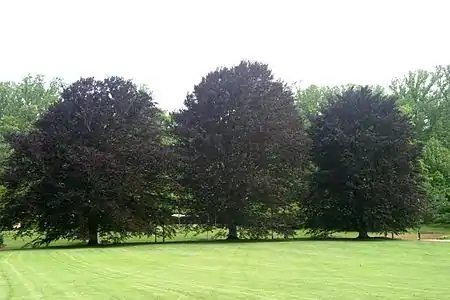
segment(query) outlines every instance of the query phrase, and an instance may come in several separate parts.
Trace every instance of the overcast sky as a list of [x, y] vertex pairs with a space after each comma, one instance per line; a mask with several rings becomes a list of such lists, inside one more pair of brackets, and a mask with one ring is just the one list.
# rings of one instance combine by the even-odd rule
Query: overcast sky
[[69, 82], [84, 76], [96, 76], [119, 75], [146, 84], [153, 90], [155, 98], [162, 108], [170, 110], [181, 107], [186, 94], [208, 72], [222, 65], [235, 65], [242, 59], [258, 60], [269, 64], [276, 75], [289, 83], [297, 82], [323, 84], [359, 83], [364, 84], [388, 84], [391, 78], [417, 68], [431, 68], [436, 64], [450, 64], [449, 6], [448, 1], [383, 0], [275, 1], [228, 0], [224, 1], [204, 0], [155, 1], [45, 0], [0, 0], [0, 80], [17, 80], [29, 73], [40, 73], [50, 77], [58, 76]]

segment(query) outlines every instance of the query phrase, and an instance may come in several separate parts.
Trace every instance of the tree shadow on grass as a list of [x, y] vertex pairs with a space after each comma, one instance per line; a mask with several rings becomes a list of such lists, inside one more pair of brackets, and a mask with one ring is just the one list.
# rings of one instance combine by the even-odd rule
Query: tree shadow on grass
[[145, 241], [127, 242], [111, 244], [102, 244], [95, 246], [88, 245], [85, 243], [79, 243], [67, 245], [53, 245], [37, 247], [10, 247], [0, 248], [0, 252], [30, 251], [51, 250], [89, 249], [102, 249], [127, 247], [148, 246], [154, 245], [155, 246], [165, 246], [185, 244], [203, 244], [207, 245], [228, 244], [244, 244], [267, 243], [282, 243], [305, 242], [355, 242], [360, 243], [375, 242], [404, 241], [406, 240], [380, 237], [374, 237], [367, 239], [358, 239], [347, 237], [334, 237], [324, 238], [302, 237], [286, 239], [239, 239], [235, 240], [217, 239], [211, 240], [211, 239], [181, 240], [170, 240], [163, 242], [161, 241], [157, 242]]

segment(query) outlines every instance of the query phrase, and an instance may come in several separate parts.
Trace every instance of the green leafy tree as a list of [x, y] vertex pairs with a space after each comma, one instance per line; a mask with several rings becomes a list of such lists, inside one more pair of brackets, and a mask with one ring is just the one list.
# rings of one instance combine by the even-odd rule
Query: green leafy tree
[[190, 215], [197, 216], [200, 223], [210, 223], [213, 219], [217, 225], [228, 229], [228, 239], [238, 239], [237, 227], [247, 228], [258, 226], [265, 217], [268, 209], [290, 205], [293, 200], [298, 198], [301, 175], [308, 161], [306, 157], [309, 143], [301, 121], [295, 108], [292, 92], [283, 82], [274, 80], [271, 70], [264, 64], [244, 61], [231, 68], [222, 68], [210, 73], [194, 88], [194, 92], [186, 97], [185, 104], [186, 108], [173, 115], [175, 133], [178, 141], [177, 145], [182, 164], [180, 182], [187, 190], [190, 197], [186, 197], [183, 206]]
[[295, 104], [299, 111], [301, 116], [305, 116], [306, 126], [309, 126], [314, 119], [318, 114], [321, 108], [327, 101], [329, 97], [333, 96], [334, 93], [339, 92], [337, 87], [332, 88], [325, 86], [310, 85], [306, 88], [298, 88], [295, 95]]
[[446, 148], [450, 149], [450, 108], [450, 64], [445, 66], [437, 66], [435, 71], [436, 83], [438, 91], [440, 96], [438, 105], [437, 103], [438, 109], [435, 111], [439, 112], [439, 116], [435, 118], [437, 119], [434, 125], [434, 132], [433, 136], [439, 139], [443, 144]]
[[418, 139], [425, 144], [424, 155], [423, 154], [424, 169], [427, 180], [428, 202], [424, 222], [428, 223], [435, 222], [441, 223], [444, 222], [449, 223], [449, 218], [445, 208], [450, 207], [449, 199], [450, 181], [450, 173], [448, 170], [448, 161], [450, 161], [450, 120], [450, 66], [437, 66], [433, 71], [419, 70], [410, 72], [402, 78], [398, 78], [394, 79], [391, 85], [391, 89], [398, 99], [398, 102], [404, 112], [410, 116], [415, 128]]
[[373, 91], [367, 87], [346, 89], [341, 95], [334, 96], [316, 119], [310, 129], [310, 135], [313, 142], [312, 157], [317, 168], [314, 172], [311, 187], [311, 195], [303, 204], [307, 228], [314, 233], [338, 231], [358, 231], [360, 238], [368, 238], [368, 232], [402, 232], [417, 224], [422, 209], [423, 183], [420, 171], [420, 159], [421, 150], [418, 144], [414, 142], [414, 131], [408, 118], [398, 110], [394, 98]]
[[0, 164], [10, 155], [10, 149], [4, 138], [8, 134], [20, 132], [27, 132], [32, 128], [33, 124], [41, 114], [47, 110], [47, 108], [58, 101], [63, 85], [61, 79], [56, 79], [46, 82], [44, 76], [40, 75], [34, 76], [28, 75], [19, 82], [0, 82]]
[[[347, 85], [333, 86], [325, 86], [311, 85], [305, 88], [297, 87], [295, 95], [295, 103], [300, 113], [300, 115], [304, 117], [305, 123], [306, 126], [310, 126], [313, 121], [318, 115], [323, 107], [323, 106], [327, 104], [329, 99], [338, 94], [339, 94], [352, 87], [354, 85], [348, 84]], [[384, 92], [384, 89], [380, 86], [372, 86], [373, 90], [379, 92]]]
[[6, 191], [0, 210], [1, 229], [10, 229], [13, 224], [22, 223], [17, 235], [38, 234], [35, 244], [45, 244], [61, 238], [74, 239], [88, 239], [91, 245], [98, 244], [98, 235], [116, 234], [123, 236], [145, 232], [149, 227], [151, 221], [169, 213], [161, 211], [161, 202], [166, 194], [165, 188], [164, 163], [167, 159], [163, 144], [162, 123], [162, 114], [155, 106], [149, 93], [136, 87], [132, 82], [116, 77], [99, 81], [89, 78], [78, 80], [63, 91], [62, 100], [54, 105], [38, 119], [34, 129], [28, 133], [11, 135], [8, 139], [14, 151], [9, 159], [4, 179]]
[[397, 98], [402, 111], [409, 115], [415, 127], [418, 138], [422, 141], [428, 140], [432, 135], [434, 127], [440, 120], [439, 101], [440, 96], [436, 84], [438, 78], [431, 72], [424, 70], [419, 70], [414, 72], [412, 71], [402, 78], [397, 78], [393, 80], [390, 87], [392, 91]]
[[425, 142], [433, 137], [438, 139], [446, 147], [450, 147], [450, 133], [448, 129], [450, 125], [450, 120], [448, 116], [450, 112], [450, 66], [437, 66], [434, 71], [419, 70], [410, 72], [402, 78], [397, 78], [393, 80], [390, 88], [398, 99], [399, 104], [406, 113], [411, 117], [419, 139]]
[[427, 223], [433, 223], [431, 222], [450, 224], [450, 149], [442, 145], [442, 144], [437, 138], [431, 138], [426, 144], [424, 148], [424, 156], [423, 154], [424, 167], [428, 185], [427, 189], [427, 193], [430, 200], [427, 207], [424, 222]]

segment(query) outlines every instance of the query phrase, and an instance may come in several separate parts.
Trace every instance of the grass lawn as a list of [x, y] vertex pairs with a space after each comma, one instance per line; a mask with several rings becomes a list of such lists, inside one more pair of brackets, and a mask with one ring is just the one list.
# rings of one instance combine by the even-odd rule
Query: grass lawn
[[450, 287], [448, 280], [450, 273], [450, 243], [407, 241], [304, 241], [241, 243], [175, 243], [98, 248], [58, 248], [26, 250], [0, 250], [0, 299], [11, 300], [116, 299], [352, 299], [450, 299]]

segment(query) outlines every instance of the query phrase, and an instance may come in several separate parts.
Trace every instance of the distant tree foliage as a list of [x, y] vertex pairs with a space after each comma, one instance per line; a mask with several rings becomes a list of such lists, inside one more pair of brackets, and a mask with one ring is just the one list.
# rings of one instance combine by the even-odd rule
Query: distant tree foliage
[[0, 209], [0, 223], [3, 230], [10, 229], [13, 224], [21, 223], [18, 234], [38, 233], [36, 244], [44, 244], [61, 238], [74, 239], [88, 239], [90, 245], [98, 244], [98, 234], [105, 236], [112, 232], [124, 235], [145, 232], [154, 220], [171, 212], [162, 212], [160, 203], [165, 194], [164, 164], [166, 156], [163, 144], [161, 111], [155, 107], [150, 94], [129, 81], [116, 77], [110, 77], [100, 82], [91, 78], [81, 79], [68, 87], [62, 93], [61, 100], [40, 117], [33, 130], [28, 133], [10, 135], [8, 139], [14, 151], [9, 159], [4, 179], [6, 190]]
[[428, 202], [426, 208], [424, 219], [424, 223], [429, 223], [450, 224], [450, 149], [442, 145], [442, 144], [437, 138], [432, 138], [425, 144], [423, 158], [425, 175], [427, 179], [427, 186]]
[[418, 224], [422, 209], [424, 195], [420, 164], [421, 147], [414, 140], [415, 134], [409, 120], [397, 107], [395, 98], [373, 91], [367, 87], [355, 87], [331, 98], [329, 103], [315, 120], [310, 129], [310, 135], [313, 142], [312, 151], [312, 161], [316, 165], [311, 184], [311, 196], [303, 202], [307, 228], [312, 232], [359, 231], [359, 238], [367, 238], [369, 232], [402, 232]]
[[40, 75], [33, 76], [29, 75], [18, 82], [7, 81], [5, 82], [0, 82], [0, 164], [2, 164], [8, 156], [11, 150], [4, 137], [9, 134], [29, 131], [38, 117], [48, 109], [52, 105], [58, 101], [63, 87], [62, 81], [56, 78], [47, 82], [44, 76]]
[[450, 65], [445, 66], [437, 66], [433, 71], [423, 70], [412, 71], [402, 78], [394, 79], [390, 87], [396, 97], [401, 108], [412, 119], [417, 138], [425, 145], [423, 157], [424, 168], [427, 181], [427, 195], [428, 203], [424, 223], [441, 223], [450, 224], [450, 172], [449, 168], [450, 152]]
[[213, 223], [228, 229], [228, 239], [238, 239], [238, 226], [244, 228], [257, 227], [257, 236], [269, 232], [269, 227], [261, 228], [261, 224], [267, 225], [267, 209], [284, 207], [299, 199], [303, 170], [308, 163], [307, 154], [309, 142], [295, 107], [292, 92], [283, 82], [275, 80], [267, 65], [256, 62], [243, 61], [239, 65], [229, 68], [222, 68], [210, 73], [194, 88], [194, 92], [188, 95], [185, 101], [185, 108], [173, 115], [175, 133], [182, 165], [180, 183], [185, 187], [190, 196], [184, 201], [183, 206], [189, 214], [197, 215], [201, 223]]
[[[329, 99], [349, 89], [354, 85], [350, 84], [337, 86], [319, 86], [313, 84], [305, 88], [299, 87], [296, 88], [295, 99], [295, 103], [297, 108], [305, 123], [305, 127], [309, 127], [313, 121], [322, 110], [323, 106], [327, 104]], [[376, 85], [371, 87], [374, 91], [382, 93], [384, 92], [384, 88], [380, 86]]]

